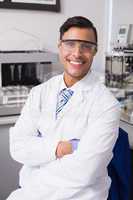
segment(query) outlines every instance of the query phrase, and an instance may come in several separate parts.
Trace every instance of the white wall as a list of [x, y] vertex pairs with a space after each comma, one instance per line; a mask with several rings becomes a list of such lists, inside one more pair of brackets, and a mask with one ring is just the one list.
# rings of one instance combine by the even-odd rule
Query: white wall
[[82, 15], [87, 17], [94, 22], [95, 26], [97, 27], [99, 38], [99, 51], [97, 55], [94, 63], [95, 67], [98, 71], [103, 71], [104, 69], [104, 54], [107, 38], [107, 19], [106, 21], [107, 17], [107, 9], [108, 11], [106, 0], [92, 0], [94, 1], [88, 0], [83, 0], [85, 1], [77, 0], [60, 0], [61, 4], [61, 12], [59, 13], [50, 12], [46, 11], [41, 11], [19, 10], [14, 10], [0, 9], [0, 33], [4, 32], [2, 31], [8, 30], [13, 27], [35, 35], [36, 36], [41, 40], [41, 44], [43, 44], [44, 48], [50, 50], [54, 52], [58, 52], [57, 45], [57, 44], [59, 33], [58, 31], [60, 26], [68, 17], [76, 15]]

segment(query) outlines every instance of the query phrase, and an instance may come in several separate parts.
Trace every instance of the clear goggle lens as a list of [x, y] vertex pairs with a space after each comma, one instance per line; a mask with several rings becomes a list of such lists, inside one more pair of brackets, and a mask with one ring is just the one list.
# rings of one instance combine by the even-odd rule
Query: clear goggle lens
[[94, 53], [97, 49], [97, 44], [89, 41], [75, 40], [61, 40], [61, 42], [63, 46], [64, 49], [68, 51], [72, 51], [76, 48], [77, 44], [80, 49], [80, 51], [84, 52], [85, 53]]

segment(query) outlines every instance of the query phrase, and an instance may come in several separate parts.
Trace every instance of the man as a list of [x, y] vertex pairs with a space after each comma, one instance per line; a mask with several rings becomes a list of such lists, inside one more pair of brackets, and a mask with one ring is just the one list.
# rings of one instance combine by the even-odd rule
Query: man
[[10, 150], [13, 158], [24, 165], [20, 172], [20, 188], [11, 194], [8, 200], [97, 200], [107, 200], [109, 188], [111, 182], [107, 172], [107, 167], [112, 157], [112, 150], [115, 144], [118, 134], [120, 109], [117, 101], [107, 89], [104, 85], [100, 83], [97, 76], [91, 70], [92, 61], [97, 51], [97, 32], [91, 21], [84, 17], [76, 16], [67, 20], [60, 28], [59, 53], [61, 62], [64, 66], [64, 71], [63, 75], [56, 76], [44, 83], [33, 88], [18, 120], [15, 126], [10, 129]]

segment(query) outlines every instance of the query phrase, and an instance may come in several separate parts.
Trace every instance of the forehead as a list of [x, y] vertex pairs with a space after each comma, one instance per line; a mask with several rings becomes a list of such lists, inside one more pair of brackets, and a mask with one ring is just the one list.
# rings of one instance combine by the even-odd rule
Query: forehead
[[67, 31], [65, 32], [62, 38], [63, 39], [69, 39], [82, 40], [86, 40], [94, 42], [96, 42], [94, 31], [90, 28], [91, 29], [85, 28], [71, 27], [73, 28], [71, 28]]

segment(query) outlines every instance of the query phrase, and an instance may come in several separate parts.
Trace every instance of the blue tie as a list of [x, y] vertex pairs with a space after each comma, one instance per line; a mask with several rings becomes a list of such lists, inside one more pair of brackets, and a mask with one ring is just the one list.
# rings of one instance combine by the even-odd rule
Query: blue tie
[[74, 92], [70, 89], [65, 88], [61, 90], [58, 96], [56, 110], [56, 118], [58, 114], [63, 108], [68, 101], [70, 99]]

